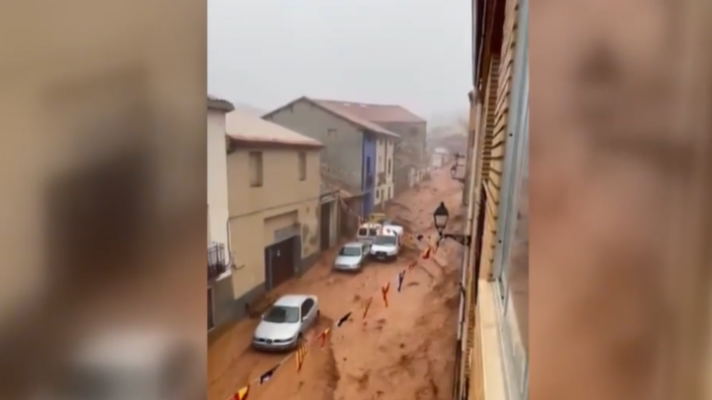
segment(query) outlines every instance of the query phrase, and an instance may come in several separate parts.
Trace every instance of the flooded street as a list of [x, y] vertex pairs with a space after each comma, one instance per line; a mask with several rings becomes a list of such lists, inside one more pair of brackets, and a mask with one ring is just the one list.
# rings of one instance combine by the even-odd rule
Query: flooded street
[[[321, 319], [311, 334], [311, 338], [350, 311], [353, 317], [341, 327], [333, 328], [323, 349], [317, 342], [310, 346], [301, 371], [297, 372], [295, 357], [291, 357], [275, 371], [271, 380], [262, 386], [253, 381], [288, 355], [253, 352], [249, 345], [257, 319], [244, 320], [229, 327], [210, 343], [208, 361], [208, 400], [224, 400], [252, 380], [248, 400], [350, 400], [354, 399], [433, 400], [450, 398], [453, 374], [458, 306], [458, 283], [461, 246], [453, 241], [443, 242], [438, 251], [427, 260], [420, 260], [420, 252], [427, 247], [427, 239], [419, 242], [411, 240], [394, 263], [369, 262], [362, 272], [353, 275], [331, 272], [331, 263], [337, 248], [324, 253], [318, 263], [300, 278], [277, 287], [276, 294], [297, 293], [313, 294], [319, 297]], [[464, 217], [458, 214], [462, 185], [450, 177], [448, 169], [432, 172], [432, 178], [394, 200], [386, 213], [406, 228], [406, 234], [434, 235], [432, 214], [440, 201], [444, 201], [451, 214], [448, 230], [456, 230], [464, 224]], [[417, 267], [406, 272], [400, 293], [396, 290], [398, 273], [414, 260], [419, 260]], [[381, 296], [381, 287], [390, 282], [387, 308]], [[367, 317], [362, 319], [364, 304], [370, 296], [372, 301]]]

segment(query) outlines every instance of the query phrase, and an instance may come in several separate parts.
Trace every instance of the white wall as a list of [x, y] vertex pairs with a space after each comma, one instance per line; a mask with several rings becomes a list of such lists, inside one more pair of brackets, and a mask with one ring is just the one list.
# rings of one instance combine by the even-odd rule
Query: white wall
[[[393, 158], [395, 142], [389, 139], [384, 138], [377, 140], [376, 153], [376, 169], [377, 173], [385, 173], [386, 177], [385, 184], [377, 185], [376, 189], [380, 194], [377, 198], [374, 194], [374, 205], [377, 205], [385, 201], [392, 199], [394, 194], [393, 181], [394, 160]], [[391, 162], [391, 170], [389, 175], [387, 167], [389, 159]]]
[[228, 249], [228, 237], [227, 222], [229, 217], [228, 196], [227, 161], [225, 138], [225, 113], [208, 109], [208, 139], [208, 162], [207, 175], [208, 194], [207, 198], [208, 204], [209, 228], [209, 235], [212, 241], [225, 244], [226, 252], [225, 256], [229, 258]]

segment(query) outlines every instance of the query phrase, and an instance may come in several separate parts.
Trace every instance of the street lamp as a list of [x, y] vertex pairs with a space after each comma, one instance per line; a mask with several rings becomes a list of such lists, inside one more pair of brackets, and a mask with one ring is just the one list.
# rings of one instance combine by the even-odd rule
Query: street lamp
[[471, 235], [459, 234], [443, 233], [446, 227], [449, 219], [449, 211], [442, 201], [433, 213], [433, 217], [435, 228], [438, 233], [440, 240], [448, 238], [454, 240], [463, 245], [467, 246], [471, 246]]

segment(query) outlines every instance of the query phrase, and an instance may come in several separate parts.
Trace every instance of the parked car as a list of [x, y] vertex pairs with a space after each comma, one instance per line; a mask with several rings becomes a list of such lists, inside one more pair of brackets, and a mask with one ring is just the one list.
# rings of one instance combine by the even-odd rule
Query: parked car
[[114, 331], [95, 334], [81, 341], [56, 374], [49, 376], [45, 385], [38, 385], [33, 400], [133, 400], [137, 399], [154, 400], [197, 398], [205, 393], [204, 378], [202, 384], [200, 377], [205, 375], [200, 365], [201, 354], [199, 345], [187, 337], [179, 337], [174, 332], [133, 329], [124, 329], [117, 327]]
[[338, 253], [334, 261], [333, 268], [340, 271], [359, 271], [363, 267], [370, 252], [370, 244], [359, 242], [350, 242], [343, 246]]
[[392, 260], [396, 259], [400, 251], [400, 237], [394, 233], [385, 233], [385, 232], [375, 238], [373, 245], [371, 247], [371, 255], [378, 260]]
[[374, 223], [365, 223], [360, 226], [358, 230], [356, 235], [357, 241], [364, 243], [372, 244], [376, 236], [378, 236], [380, 231], [382, 227], [380, 224]]
[[299, 346], [303, 340], [304, 334], [318, 319], [320, 314], [317, 297], [310, 295], [285, 295], [280, 298], [263, 314], [260, 322], [255, 329], [252, 342], [253, 347], [258, 350], [271, 351], [291, 350]]

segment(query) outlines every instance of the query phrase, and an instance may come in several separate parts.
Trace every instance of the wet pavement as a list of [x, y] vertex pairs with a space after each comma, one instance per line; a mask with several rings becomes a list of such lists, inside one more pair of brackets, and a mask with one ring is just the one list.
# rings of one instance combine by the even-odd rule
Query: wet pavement
[[[295, 357], [291, 358], [277, 369], [268, 384], [251, 386], [249, 400], [350, 400], [354, 399], [421, 400], [450, 399], [453, 375], [458, 306], [458, 269], [462, 250], [456, 242], [444, 242], [430, 260], [421, 260], [416, 268], [406, 273], [400, 294], [396, 290], [396, 275], [417, 258], [427, 243], [411, 242], [394, 263], [369, 262], [359, 274], [346, 274], [330, 271], [335, 249], [325, 252], [315, 266], [300, 278], [286, 283], [271, 293], [269, 297], [289, 293], [306, 293], [318, 296], [321, 313], [319, 324], [307, 337], [312, 337], [349, 311], [353, 311], [353, 319], [333, 330], [323, 349], [317, 344], [310, 346], [301, 371], [297, 372]], [[284, 358], [286, 354], [262, 354], [251, 349], [249, 344], [257, 319], [239, 321], [226, 328], [210, 344], [208, 351], [208, 400], [226, 400], [247, 383], [254, 380]], [[387, 214], [403, 225], [407, 233], [433, 235], [432, 213], [440, 201], [444, 201], [451, 213], [451, 230], [464, 223], [463, 215], [458, 215], [462, 184], [451, 179], [447, 168], [432, 172], [432, 178], [394, 200], [388, 207]], [[391, 284], [386, 308], [379, 289], [390, 280]], [[370, 295], [374, 298], [366, 319], [362, 320], [363, 304]]]

